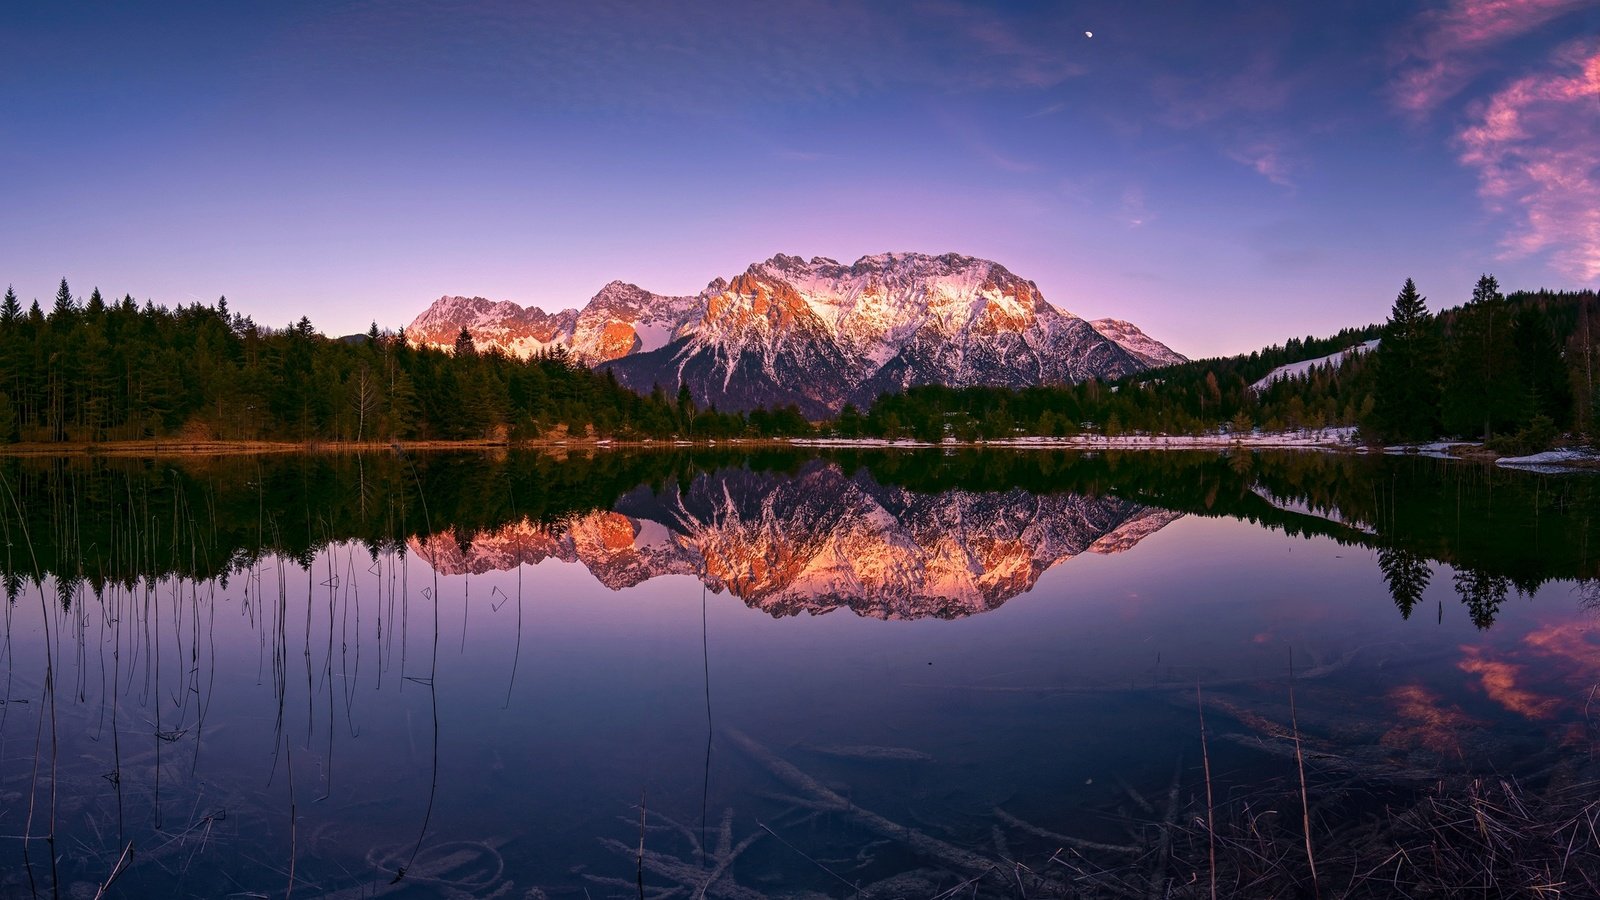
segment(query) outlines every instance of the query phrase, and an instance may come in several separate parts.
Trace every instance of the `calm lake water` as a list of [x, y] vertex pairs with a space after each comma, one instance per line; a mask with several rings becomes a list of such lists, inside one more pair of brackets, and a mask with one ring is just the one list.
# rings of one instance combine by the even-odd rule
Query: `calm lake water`
[[[1339, 791], [1340, 804], [1313, 812], [1326, 831], [1451, 778], [1487, 773], [1536, 785], [1591, 776], [1600, 670], [1594, 530], [1600, 487], [1592, 476], [1525, 474], [1439, 460], [1318, 455], [863, 452], [828, 453], [274, 457], [203, 460], [8, 460], [0, 463], [6, 603], [0, 681], [0, 896], [91, 897], [114, 871], [111, 897], [657, 897], [1022, 895], [1074, 890], [1076, 874], [1147, 858], [1153, 823], [1194, 821], [1209, 780], [1218, 805], [1278, 796], [1298, 781], [1292, 734], [1302, 738], [1312, 804]], [[1173, 860], [1157, 876], [1192, 886], [1196, 872]]]

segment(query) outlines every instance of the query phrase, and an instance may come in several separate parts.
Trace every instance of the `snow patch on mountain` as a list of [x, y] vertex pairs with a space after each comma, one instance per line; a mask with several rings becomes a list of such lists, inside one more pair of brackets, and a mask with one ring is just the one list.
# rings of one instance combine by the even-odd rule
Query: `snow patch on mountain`
[[792, 477], [729, 469], [697, 476], [684, 491], [674, 481], [659, 493], [643, 487], [623, 497], [615, 510], [586, 514], [556, 532], [521, 522], [473, 535], [463, 542], [451, 531], [408, 541], [411, 550], [443, 574], [482, 573], [555, 559], [585, 565], [599, 582], [616, 591], [662, 575], [694, 575], [715, 593], [726, 591], [773, 616], [818, 615], [841, 608], [880, 619], [955, 618], [988, 611], [1031, 589], [1044, 572], [1082, 553], [1124, 552], [1181, 516], [1111, 496], [1037, 495], [1025, 491], [914, 493], [817, 460]]
[[607, 285], [581, 309], [553, 313], [475, 298], [442, 298], [406, 328], [411, 341], [449, 349], [464, 326], [481, 350], [494, 346], [521, 357], [561, 344], [582, 364], [609, 367], [622, 383], [639, 391], [688, 385], [698, 402], [729, 410], [796, 404], [808, 416], [830, 416], [847, 402], [868, 405], [880, 394], [924, 384], [1018, 386], [1118, 377], [1184, 359], [1127, 322], [1108, 319], [1090, 323], [1045, 301], [1037, 286], [991, 261], [955, 254], [885, 253], [862, 257], [848, 266], [830, 258], [776, 255], [729, 279], [716, 278], [698, 296], [662, 296], [617, 280]]
[[524, 358], [559, 345], [565, 346], [570, 343], [578, 315], [574, 309], [548, 313], [537, 307], [526, 308], [509, 301], [491, 301], [481, 297], [446, 296], [437, 301], [406, 326], [406, 338], [413, 344], [453, 349], [462, 328], [466, 328], [479, 348], [499, 347], [509, 354]]
[[1377, 338], [1325, 356], [1276, 367], [1264, 377], [1250, 386], [1251, 391], [1261, 391], [1278, 381], [1286, 379], [1306, 377], [1315, 369], [1326, 367], [1338, 368], [1348, 356], [1369, 352], [1376, 348], [1380, 342]]

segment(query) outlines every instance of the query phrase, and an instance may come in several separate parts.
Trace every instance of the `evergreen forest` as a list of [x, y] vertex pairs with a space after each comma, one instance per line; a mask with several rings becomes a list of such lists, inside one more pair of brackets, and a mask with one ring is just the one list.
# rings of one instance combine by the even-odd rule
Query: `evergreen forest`
[[[1563, 434], [1595, 435], [1598, 404], [1594, 374], [1597, 352], [1596, 292], [1524, 291], [1503, 295], [1494, 276], [1484, 275], [1467, 303], [1434, 315], [1410, 278], [1402, 285], [1387, 323], [1347, 329], [1327, 338], [1301, 337], [1247, 355], [1199, 360], [1144, 372], [1116, 381], [1023, 389], [919, 387], [880, 399], [866, 412], [847, 407], [833, 426], [841, 436], [994, 439], [1022, 434], [1068, 436], [1083, 433], [1190, 434], [1354, 427], [1366, 441], [1419, 442], [1448, 437], [1486, 442], [1505, 453], [1547, 448]], [[1267, 379], [1276, 368], [1333, 357], [1287, 377]]]
[[808, 433], [809, 426], [793, 409], [738, 415], [698, 409], [686, 391], [641, 396], [555, 352], [523, 361], [491, 349], [480, 353], [464, 329], [452, 352], [409, 345], [403, 334], [381, 333], [375, 323], [366, 334], [336, 339], [319, 334], [307, 318], [277, 330], [230, 311], [225, 297], [213, 305], [192, 304], [171, 309], [127, 297], [108, 303], [97, 289], [80, 304], [63, 278], [52, 308], [46, 314], [36, 300], [25, 312], [10, 288], [0, 304], [0, 441], [91, 443], [159, 438], [237, 441], [318, 441], [481, 440], [517, 442], [536, 439], [676, 436], [714, 438]]
[[[1421, 442], [1447, 436], [1485, 442], [1503, 452], [1542, 449], [1564, 434], [1596, 435], [1595, 292], [1525, 291], [1502, 294], [1494, 277], [1485, 274], [1466, 303], [1435, 314], [1411, 279], [1401, 287], [1386, 323], [1288, 341], [1247, 355], [1191, 361], [1115, 380], [1019, 389], [928, 385], [881, 396], [866, 411], [847, 405], [832, 422], [808, 422], [793, 408], [735, 413], [699, 408], [685, 387], [639, 395], [620, 386], [611, 375], [575, 364], [559, 349], [524, 361], [476, 345], [465, 328], [450, 351], [413, 346], [400, 334], [371, 328], [366, 334], [334, 339], [318, 333], [307, 318], [277, 329], [230, 311], [226, 301], [174, 307], [103, 298], [98, 289], [80, 301], [63, 279], [48, 313], [35, 301], [25, 310], [10, 288], [0, 304], [0, 442], [55, 443], [157, 439], [290, 442], [497, 441], [580, 439], [713, 439], [806, 436], [994, 440], [1024, 435], [1233, 433], [1355, 427], [1365, 440]], [[1277, 367], [1325, 359], [1287, 377], [1268, 378]]]

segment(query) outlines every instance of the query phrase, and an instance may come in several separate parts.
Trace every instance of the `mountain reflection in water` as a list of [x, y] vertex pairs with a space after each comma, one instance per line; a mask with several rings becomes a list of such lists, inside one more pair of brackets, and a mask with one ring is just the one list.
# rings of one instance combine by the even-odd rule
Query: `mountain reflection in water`
[[1127, 550], [1182, 516], [1233, 518], [1297, 537], [1322, 536], [1347, 546], [1370, 548], [1399, 615], [1410, 618], [1443, 563], [1460, 608], [1477, 628], [1489, 628], [1510, 596], [1530, 595], [1553, 578], [1591, 582], [1600, 572], [1589, 538], [1600, 514], [1600, 479], [1502, 471], [1490, 466], [1429, 459], [1281, 453], [872, 452], [700, 451], [695, 452], [318, 456], [179, 459], [36, 458], [0, 460], [0, 472], [14, 499], [0, 507], [0, 576], [13, 599], [26, 584], [48, 579], [64, 605], [76, 587], [172, 576], [224, 580], [274, 555], [307, 565], [327, 547], [354, 540], [374, 554], [409, 548], [445, 575], [489, 573], [549, 559], [581, 563], [604, 585], [618, 591], [663, 575], [689, 575], [778, 617], [847, 606], [860, 615], [883, 619], [956, 618], [990, 610], [1035, 587], [1043, 574], [1074, 556]]
[[1600, 724], [1592, 698], [1600, 675], [1600, 584], [1592, 545], [1600, 479], [1510, 473], [1471, 463], [1316, 454], [695, 451], [687, 453], [328, 455], [149, 460], [92, 457], [0, 459], [0, 573], [7, 598], [0, 655], [0, 897], [421, 896], [646, 897], [1208, 896], [1209, 816], [1215, 811], [1220, 895], [1311, 896], [1300, 815], [1304, 777], [1322, 887], [1358, 884], [1344, 896], [1448, 896], [1484, 866], [1542, 865], [1539, 883], [1600, 884], [1600, 846], [1563, 824], [1600, 822]]
[[664, 575], [694, 575], [714, 592], [727, 591], [775, 617], [848, 608], [860, 615], [884, 619], [957, 618], [991, 610], [1034, 587], [1043, 572], [1082, 553], [1122, 553], [1182, 515], [1111, 496], [1041, 495], [1018, 489], [990, 493], [955, 489], [928, 494], [876, 483], [865, 470], [850, 478], [837, 465], [813, 460], [792, 476], [727, 469], [696, 475], [685, 492], [675, 482], [659, 493], [644, 487], [620, 497], [612, 511], [594, 511], [551, 528], [523, 521], [467, 536], [452, 529], [408, 540], [409, 547], [442, 575], [480, 574], [553, 559], [583, 564], [601, 584], [618, 591]]

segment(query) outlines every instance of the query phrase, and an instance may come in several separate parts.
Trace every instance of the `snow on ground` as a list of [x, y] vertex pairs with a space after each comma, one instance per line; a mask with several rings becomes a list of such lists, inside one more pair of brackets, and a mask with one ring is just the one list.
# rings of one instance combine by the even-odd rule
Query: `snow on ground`
[[1421, 444], [1394, 445], [1384, 447], [1382, 452], [1386, 455], [1407, 455], [1441, 459], [1452, 459], [1459, 458], [1460, 454], [1455, 452], [1456, 448], [1474, 448], [1478, 446], [1469, 442], [1455, 441], [1437, 441]]
[[1582, 448], [1562, 448], [1519, 457], [1502, 457], [1495, 461], [1498, 466], [1540, 473], [1553, 474], [1569, 472], [1576, 470], [1600, 467], [1600, 453]]
[[1251, 385], [1251, 390], [1259, 392], [1265, 389], [1276, 381], [1292, 378], [1304, 377], [1310, 373], [1312, 369], [1325, 366], [1339, 366], [1348, 355], [1369, 352], [1378, 346], [1380, 340], [1374, 339], [1332, 354], [1275, 368], [1263, 378]]
[[801, 446], [822, 447], [843, 447], [858, 448], [887, 447], [912, 448], [941, 446], [932, 443], [910, 440], [893, 440], [874, 438], [795, 438], [788, 441], [792, 444]]
[[[1025, 437], [977, 442], [982, 445], [1019, 448], [1110, 449], [1224, 449], [1237, 446], [1260, 448], [1349, 448], [1355, 446], [1356, 436], [1354, 427], [1267, 433], [1186, 435], [1125, 434], [1116, 436], [1082, 435], [1070, 437]], [[941, 445], [907, 440], [818, 438], [814, 439], [793, 439], [791, 443], [803, 446], [836, 447], [929, 447], [958, 445], [952, 440]]]

